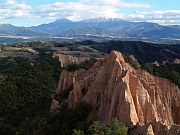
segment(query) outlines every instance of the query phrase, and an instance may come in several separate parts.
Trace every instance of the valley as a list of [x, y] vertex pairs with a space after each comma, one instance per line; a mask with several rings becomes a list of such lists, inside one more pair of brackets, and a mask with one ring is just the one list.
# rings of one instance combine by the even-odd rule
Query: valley
[[[4, 135], [9, 134], [25, 134], [29, 135], [36, 134], [61, 134], [70, 135], [78, 132], [82, 132], [86, 134], [94, 132], [92, 126], [98, 123], [93, 123], [93, 121], [100, 121], [99, 125], [106, 134], [106, 128], [101, 125], [112, 125], [116, 123], [122, 133], [131, 135], [136, 134], [144, 134], [152, 132], [157, 135], [165, 134], [170, 135], [179, 130], [179, 103], [180, 61], [180, 45], [176, 44], [166, 45], [168, 44], [158, 44], [136, 41], [118, 41], [98, 42], [87, 40], [86, 41], [66, 42], [42, 41], [12, 43], [0, 44], [0, 97], [1, 101], [0, 124], [0, 134]], [[118, 123], [117, 118], [122, 123]]]

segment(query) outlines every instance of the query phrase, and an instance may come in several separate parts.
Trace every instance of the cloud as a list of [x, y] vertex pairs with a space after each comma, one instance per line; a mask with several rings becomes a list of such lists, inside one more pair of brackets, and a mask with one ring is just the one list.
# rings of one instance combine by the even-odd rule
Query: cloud
[[6, 0], [5, 3], [6, 4], [0, 5], [0, 20], [3, 21], [4, 21], [16, 18], [28, 17], [32, 17], [31, 13], [30, 12], [32, 9], [33, 8], [29, 5], [23, 3], [19, 3], [15, 0]]
[[11, 5], [16, 4], [16, 0], [6, 0], [6, 5]]
[[159, 10], [159, 11], [143, 12], [136, 12], [133, 14], [131, 14], [127, 16], [126, 17], [125, 19], [132, 21], [144, 21], [156, 23], [164, 24], [168, 25], [166, 24], [180, 24], [180, 10]]
[[67, 18], [73, 20], [81, 20], [85, 19], [102, 17], [109, 18], [123, 18], [124, 14], [120, 14], [119, 10], [121, 7], [130, 8], [149, 8], [150, 6], [151, 5], [139, 3], [125, 2], [121, 0], [110, 0], [112, 1], [106, 0], [80, 0], [77, 2], [58, 2], [51, 4], [42, 5], [31, 7], [33, 6], [20, 2], [15, 1], [17, 0], [6, 0], [4, 4], [0, 6], [0, 12], [1, 20], [9, 20], [15, 18], [32, 18], [30, 17], [37, 18], [48, 19], [55, 20], [61, 18]]
[[46, 17], [50, 19], [65, 18], [67, 18], [73, 20], [80, 20], [85, 19], [102, 17], [111, 18], [118, 18], [123, 16], [124, 15], [119, 13], [119, 9], [122, 7], [129, 8], [148, 8], [151, 6], [147, 4], [134, 3], [130, 2], [125, 2], [121, 0], [110, 0], [112, 1], [104, 0], [80, 0], [82, 1], [74, 2], [57, 2], [53, 4], [42, 5], [37, 8], [41, 10], [36, 10], [36, 14], [43, 18]]
[[0, 4], [0, 21], [3, 23], [10, 22], [13, 20], [19, 19], [46, 20], [53, 21], [62, 18], [66, 18], [74, 21], [86, 19], [90, 19], [102, 17], [107, 18], [119, 18], [131, 21], [142, 21], [153, 22], [163, 24], [180, 24], [180, 10], [168, 10], [161, 11], [139, 12], [135, 12], [130, 14], [126, 14], [122, 12], [122, 9], [132, 9], [133, 12], [133, 10], [151, 8], [151, 5], [144, 3], [131, 2], [127, 2], [124, 0], [81, 0], [74, 2], [57, 2], [50, 4], [38, 5], [34, 6], [26, 4], [25, 2], [14, 0], [5, 0], [4, 4]]

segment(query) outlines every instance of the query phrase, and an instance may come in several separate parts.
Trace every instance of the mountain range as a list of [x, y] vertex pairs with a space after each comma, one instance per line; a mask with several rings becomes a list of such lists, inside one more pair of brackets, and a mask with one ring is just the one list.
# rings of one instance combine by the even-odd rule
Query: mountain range
[[8, 24], [1, 24], [0, 27], [0, 34], [1, 36], [8, 35], [20, 36], [39, 37], [60, 37], [77, 38], [98, 37], [122, 38], [139, 38], [150, 39], [148, 38], [155, 39], [180, 39], [180, 27], [179, 25], [175, 25], [163, 26], [156, 23], [142, 22], [131, 22], [119, 19], [111, 19], [100, 18], [96, 19], [91, 19], [79, 21], [74, 22], [66, 19], [62, 19], [52, 22], [48, 24], [42, 24], [37, 26], [27, 27], [18, 27]]
[[46, 36], [50, 34], [41, 31], [35, 30], [29, 28], [23, 27], [17, 27], [10, 24], [1, 24], [0, 27], [0, 35], [3, 36], [11, 36], [9, 35], [14, 36], [31, 36], [29, 37], [34, 36]]

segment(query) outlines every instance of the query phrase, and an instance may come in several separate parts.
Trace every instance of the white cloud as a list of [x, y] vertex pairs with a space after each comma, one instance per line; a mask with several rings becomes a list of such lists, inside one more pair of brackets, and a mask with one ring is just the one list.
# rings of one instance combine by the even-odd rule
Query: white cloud
[[31, 6], [23, 3], [19, 3], [15, 0], [6, 0], [5, 3], [6, 4], [0, 5], [0, 19], [2, 23], [3, 21], [6, 22], [6, 20], [10, 20], [16, 18], [29, 17], [33, 16], [30, 13], [30, 12], [32, 8]]
[[44, 18], [45, 17], [52, 19], [62, 18], [66, 18], [74, 20], [79, 20], [91, 18], [105, 17], [108, 18], [116, 18], [124, 16], [118, 12], [121, 7], [132, 8], [148, 8], [151, 6], [147, 4], [134, 3], [130, 2], [125, 2], [121, 0], [110, 0], [112, 1], [106, 0], [81, 0], [77, 2], [57, 2], [53, 4], [41, 5], [36, 12], [39, 16], [40, 17]]
[[132, 21], [144, 21], [157, 23], [164, 24], [180, 24], [180, 10], [159, 10], [159, 11], [143, 12], [137, 12], [133, 14], [126, 16], [125, 20], [126, 19]]
[[79, 20], [95, 18], [103, 17], [108, 18], [119, 18], [131, 21], [146, 21], [164, 24], [180, 24], [180, 10], [169, 10], [159, 11], [141, 12], [137, 12], [130, 14], [128, 14], [122, 13], [122, 9], [126, 9], [126, 8], [134, 10], [138, 8], [144, 9], [145, 8], [151, 8], [151, 5], [143, 3], [131, 2], [127, 2], [124, 0], [80, 0], [76, 2], [58, 2], [51, 4], [39, 5], [35, 6], [29, 5], [24, 2], [20, 2], [16, 0], [5, 0], [5, 3], [0, 5], [0, 19], [1, 23], [6, 23], [6, 21], [11, 22], [11, 20], [18, 19], [39, 19], [53, 21], [57, 19], [63, 18], [67, 18], [73, 20]]
[[16, 4], [16, 0], [6, 0], [5, 4], [7, 5], [11, 5]]

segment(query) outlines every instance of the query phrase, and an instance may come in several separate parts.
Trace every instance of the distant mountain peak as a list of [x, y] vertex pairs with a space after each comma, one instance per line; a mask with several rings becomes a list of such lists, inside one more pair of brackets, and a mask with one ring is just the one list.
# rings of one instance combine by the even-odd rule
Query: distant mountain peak
[[90, 19], [82, 20], [82, 22], [110, 22], [113, 21], [111, 22], [116, 21], [121, 21], [128, 22], [119, 18], [111, 18], [99, 17], [101, 18], [96, 18]]
[[11, 24], [0, 24], [0, 27], [6, 26], [4, 27], [13, 26], [12, 24]]
[[55, 23], [59, 23], [59, 22], [63, 23], [67, 23], [72, 22], [71, 20], [64, 18], [60, 19], [59, 19], [54, 22]]
[[[124, 38], [142, 39], [144, 40], [145, 38], [150, 39], [156, 40], [157, 39], [175, 39], [179, 40], [180, 34], [180, 26], [163, 26], [156, 23], [142, 22], [131, 22], [117, 18], [106, 18], [103, 17], [99, 18], [94, 18], [85, 20], [77, 21], [72, 21], [68, 19], [64, 18], [61, 18], [53, 22], [46, 24], [42, 24], [38, 26], [26, 27], [17, 27], [10, 24], [1, 24], [0, 27], [0, 33], [3, 34], [17, 35], [28, 36], [42, 36], [46, 35], [59, 36], [71, 37], [82, 38], [96, 38], [97, 40], [97, 36], [101, 38], [120, 39]], [[114, 37], [111, 36], [113, 35]]]

